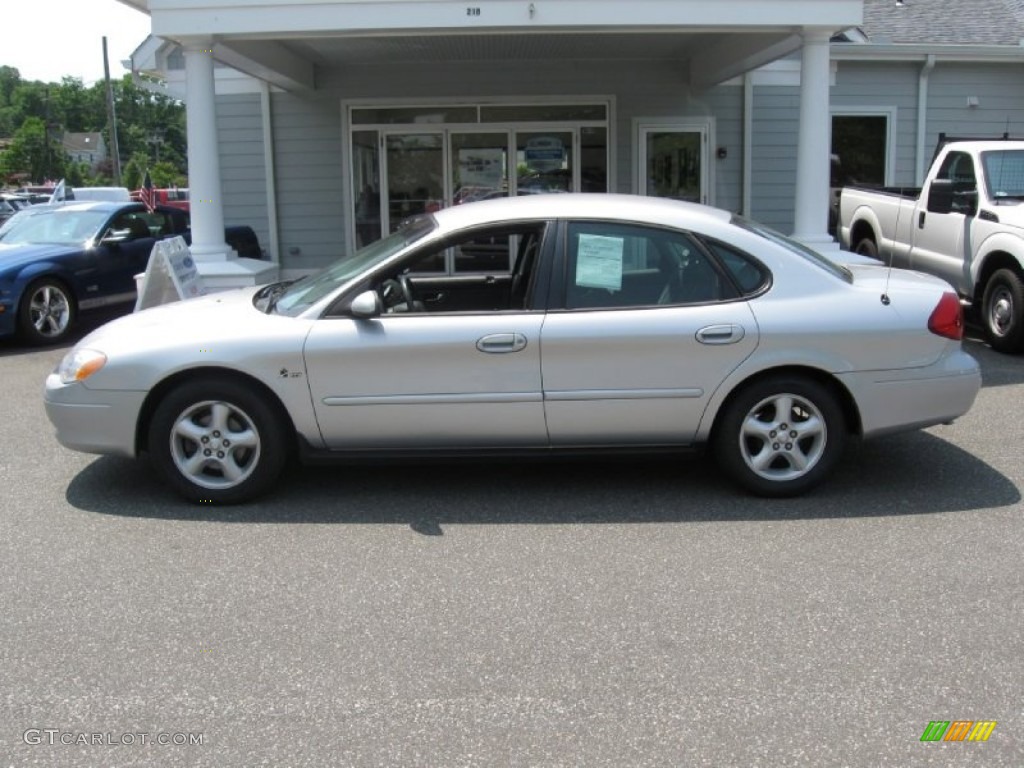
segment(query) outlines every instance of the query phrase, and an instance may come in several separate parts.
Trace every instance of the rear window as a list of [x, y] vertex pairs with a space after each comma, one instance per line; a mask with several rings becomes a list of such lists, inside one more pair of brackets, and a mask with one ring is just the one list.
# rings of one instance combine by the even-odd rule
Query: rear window
[[853, 283], [853, 275], [846, 267], [831, 260], [822, 254], [797, 241], [783, 235], [763, 225], [740, 216], [733, 216], [731, 223], [780, 246], [829, 273], [848, 283]]

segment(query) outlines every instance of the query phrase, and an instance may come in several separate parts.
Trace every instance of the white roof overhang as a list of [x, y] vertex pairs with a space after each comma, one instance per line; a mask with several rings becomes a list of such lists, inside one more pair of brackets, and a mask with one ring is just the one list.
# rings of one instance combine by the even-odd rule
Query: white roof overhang
[[720, 83], [799, 49], [801, 30], [808, 28], [835, 31], [860, 25], [863, 11], [861, 0], [613, 0], [469, 0], [457, 3], [446, 0], [310, 0], [288, 3], [265, 0], [120, 0], [151, 15], [153, 35], [178, 43], [212, 44], [215, 60], [287, 90], [314, 89], [317, 69], [383, 61], [480, 60], [509, 59], [596, 60], [661, 59], [675, 61], [694, 86], [702, 87]]

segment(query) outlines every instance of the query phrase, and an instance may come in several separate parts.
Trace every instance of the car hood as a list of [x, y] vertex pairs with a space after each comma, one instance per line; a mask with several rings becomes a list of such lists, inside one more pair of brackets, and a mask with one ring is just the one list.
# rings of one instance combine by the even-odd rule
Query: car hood
[[80, 251], [81, 247], [55, 244], [6, 244], [0, 241], [0, 269], [25, 265], [29, 263], [51, 259]]
[[178, 371], [204, 366], [222, 367], [249, 373], [266, 380], [282, 367], [292, 370], [302, 369], [302, 346], [313, 320], [261, 312], [253, 306], [252, 299], [259, 287], [246, 287], [159, 306], [119, 318], [102, 326], [81, 340], [74, 348], [98, 350], [107, 356], [108, 364], [86, 380], [85, 385], [93, 389], [149, 389], [159, 380]]
[[106, 350], [137, 349], [211, 348], [216, 344], [251, 342], [263, 333], [276, 333], [282, 328], [299, 326], [295, 318], [278, 315], [267, 315], [255, 308], [252, 300], [259, 287], [249, 287], [213, 293], [205, 296], [157, 306], [116, 319], [102, 326], [82, 340], [77, 346]]

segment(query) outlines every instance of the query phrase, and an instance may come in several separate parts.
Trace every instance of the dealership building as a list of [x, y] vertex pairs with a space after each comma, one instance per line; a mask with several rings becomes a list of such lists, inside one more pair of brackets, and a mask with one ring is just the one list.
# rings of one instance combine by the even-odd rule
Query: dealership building
[[[677, 0], [483, 0], [475, 4], [427, 0], [310, 0], [294, 3], [243, 0], [121, 0], [149, 14], [153, 33], [132, 55], [132, 70], [157, 75], [187, 106], [194, 254], [212, 284], [241, 284], [306, 273], [394, 230], [408, 215], [492, 197], [562, 191], [635, 193], [701, 202], [747, 215], [822, 250], [837, 248], [829, 232], [830, 171], [846, 162], [843, 176], [871, 183], [915, 183], [924, 173], [939, 131], [991, 135], [1021, 127], [1024, 116], [1024, 4], [1019, 0], [964, 0], [954, 5], [936, 0]], [[223, 223], [253, 225], [271, 258], [269, 263], [238, 260], [223, 240]]]

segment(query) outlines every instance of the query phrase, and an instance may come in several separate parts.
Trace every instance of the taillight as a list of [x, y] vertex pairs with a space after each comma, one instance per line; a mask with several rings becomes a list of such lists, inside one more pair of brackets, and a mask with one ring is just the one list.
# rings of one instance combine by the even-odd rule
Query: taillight
[[962, 340], [964, 324], [962, 308], [958, 296], [954, 293], [945, 291], [928, 320], [928, 329], [934, 334], [955, 340]]

